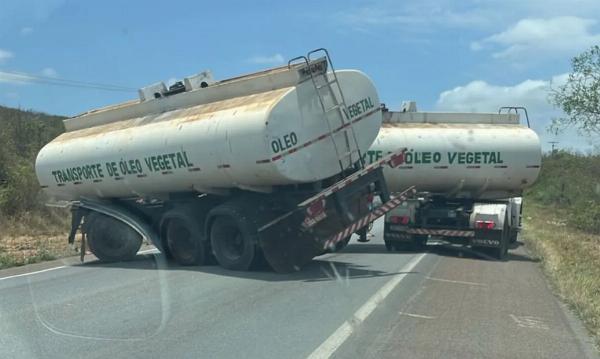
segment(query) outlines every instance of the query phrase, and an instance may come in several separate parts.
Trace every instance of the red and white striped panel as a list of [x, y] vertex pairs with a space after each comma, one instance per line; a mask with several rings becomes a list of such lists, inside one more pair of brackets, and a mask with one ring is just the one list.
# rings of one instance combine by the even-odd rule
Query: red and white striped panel
[[345, 129], [367, 117], [381, 110], [382, 109], [378, 107], [365, 113], [351, 121], [347, 122], [341, 126], [337, 128], [332, 130], [331, 133], [326, 133], [308, 141], [270, 158], [258, 160], [256, 162], [257, 164], [261, 164], [273, 162], [277, 161], [281, 159], [286, 156], [296, 152], [299, 150], [309, 146], [330, 136], [340, 131]]
[[441, 229], [435, 229], [413, 228], [408, 228], [403, 232], [412, 234], [431, 235], [443, 236], [454, 237], [474, 237], [474, 231], [455, 230]]
[[370, 223], [371, 222], [382, 216], [399, 205], [406, 200], [409, 195], [413, 195], [416, 191], [414, 185], [396, 196], [392, 197], [389, 201], [378, 207], [368, 214], [351, 224], [343, 230], [339, 232], [326, 241], [325, 240], [324, 249], [332, 248], [339, 242]]
[[[297, 206], [300, 207], [310, 205], [314, 202], [322, 199], [344, 188], [358, 179], [367, 174], [378, 168], [391, 161], [395, 161], [397, 163], [403, 160], [404, 153], [406, 152], [406, 148], [394, 153], [390, 154], [382, 159], [367, 166], [362, 170], [354, 173], [350, 175], [344, 179], [338, 182], [316, 195], [312, 197], [307, 199]], [[398, 160], [399, 156], [401, 158]]]

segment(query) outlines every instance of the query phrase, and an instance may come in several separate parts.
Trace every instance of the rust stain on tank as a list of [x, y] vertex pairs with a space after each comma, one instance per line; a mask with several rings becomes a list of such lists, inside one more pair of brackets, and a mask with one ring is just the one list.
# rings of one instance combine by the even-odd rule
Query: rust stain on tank
[[234, 110], [231, 116], [235, 116], [245, 112], [267, 111], [281, 99], [292, 87], [288, 87], [280, 89], [208, 103], [181, 109], [178, 109], [157, 114], [153, 114], [82, 129], [64, 133], [51, 142], [55, 143], [80, 138], [97, 137], [118, 131], [132, 130], [139, 131], [143, 126], [162, 123], [168, 126], [179, 126], [183, 123], [211, 119], [217, 113], [225, 111]]
[[403, 129], [401, 128], [412, 129], [418, 128], [435, 129], [451, 129], [466, 130], [472, 132], [475, 130], [498, 129], [511, 130], [517, 133], [522, 133], [521, 131], [528, 128], [525, 126], [520, 126], [512, 124], [485, 124], [463, 123], [459, 123], [455, 124], [451, 123], [383, 123], [381, 128], [391, 129], [396, 128]]

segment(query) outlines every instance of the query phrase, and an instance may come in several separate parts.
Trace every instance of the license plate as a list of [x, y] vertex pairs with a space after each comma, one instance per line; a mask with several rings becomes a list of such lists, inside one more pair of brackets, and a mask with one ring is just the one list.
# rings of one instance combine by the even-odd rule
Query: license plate
[[476, 245], [489, 246], [497, 247], [500, 246], [500, 241], [498, 240], [493, 239], [489, 239], [473, 238], [472, 240], [472, 244]]

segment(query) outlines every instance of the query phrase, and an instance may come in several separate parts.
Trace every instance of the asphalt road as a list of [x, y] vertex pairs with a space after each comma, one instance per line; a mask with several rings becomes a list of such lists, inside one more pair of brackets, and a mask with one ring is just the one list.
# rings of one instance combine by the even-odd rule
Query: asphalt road
[[299, 358], [332, 356], [338, 358], [594, 358], [598, 355], [578, 320], [553, 296], [536, 263], [529, 258], [523, 248], [514, 249], [509, 262], [482, 260], [472, 255], [439, 246], [431, 246], [426, 253], [386, 253], [381, 237], [381, 226], [376, 224], [372, 242], [365, 244], [351, 243], [344, 251], [319, 257], [297, 274], [281, 275], [267, 271], [247, 272], [226, 271], [217, 266], [181, 267], [167, 262], [158, 254], [140, 254], [133, 263], [103, 264], [93, 261], [75, 265], [73, 259], [22, 268], [0, 271], [0, 358]]

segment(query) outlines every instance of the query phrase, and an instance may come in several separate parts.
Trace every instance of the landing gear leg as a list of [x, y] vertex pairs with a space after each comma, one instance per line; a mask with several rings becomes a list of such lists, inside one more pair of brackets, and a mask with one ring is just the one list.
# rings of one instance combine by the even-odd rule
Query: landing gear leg
[[369, 227], [369, 226], [366, 226], [355, 233], [359, 235], [358, 243], [359, 242], [365, 243], [370, 241], [370, 238], [369, 240], [367, 235]]

